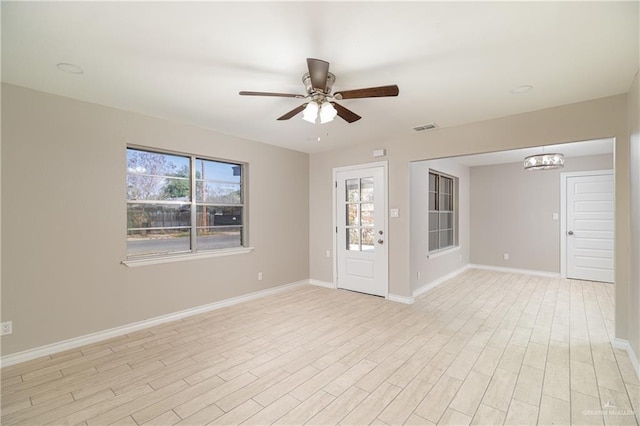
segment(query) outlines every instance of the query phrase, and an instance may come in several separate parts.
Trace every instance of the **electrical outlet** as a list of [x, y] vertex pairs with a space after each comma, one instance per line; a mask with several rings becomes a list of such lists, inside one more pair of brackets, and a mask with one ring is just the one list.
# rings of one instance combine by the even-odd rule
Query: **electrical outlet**
[[509, 255], [508, 253], [504, 253], [503, 255], [503, 259], [505, 260], [509, 260]]
[[12, 334], [12, 321], [5, 321], [7, 322], [2, 322], [0, 325], [0, 335], [3, 335], [1, 336]]
[[326, 258], [330, 258], [331, 257], [331, 253], [330, 250], [326, 250], [325, 254]]
[[263, 275], [262, 272], [259, 272], [258, 275], [258, 280], [262, 280], [263, 279]]

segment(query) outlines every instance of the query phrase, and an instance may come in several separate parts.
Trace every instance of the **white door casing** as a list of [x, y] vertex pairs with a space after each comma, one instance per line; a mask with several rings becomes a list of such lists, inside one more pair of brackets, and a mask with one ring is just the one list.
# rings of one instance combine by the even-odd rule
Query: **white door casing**
[[387, 229], [387, 167], [386, 162], [334, 169], [335, 195], [334, 199], [335, 251], [335, 280], [337, 288], [345, 289], [384, 297], [388, 297], [388, 252]]
[[562, 195], [563, 219], [561, 230], [562, 255], [561, 270], [562, 276], [569, 278], [605, 282], [614, 282], [614, 237], [615, 215], [615, 192], [613, 171], [604, 171], [569, 173], [562, 173]]

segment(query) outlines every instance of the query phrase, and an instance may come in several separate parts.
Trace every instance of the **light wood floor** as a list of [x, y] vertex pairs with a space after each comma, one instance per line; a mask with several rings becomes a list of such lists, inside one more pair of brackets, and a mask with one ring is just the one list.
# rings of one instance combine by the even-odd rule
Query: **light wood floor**
[[175, 424], [362, 424], [637, 424], [640, 411], [640, 384], [624, 351], [611, 348], [614, 312], [613, 285], [474, 270], [469, 270], [407, 305], [360, 294], [307, 286], [11, 367], [2, 370], [2, 424], [170, 425]]

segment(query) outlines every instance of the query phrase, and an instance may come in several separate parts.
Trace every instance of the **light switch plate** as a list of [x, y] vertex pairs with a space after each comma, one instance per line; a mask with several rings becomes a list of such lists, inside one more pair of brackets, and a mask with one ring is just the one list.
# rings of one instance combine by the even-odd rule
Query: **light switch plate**
[[390, 216], [393, 217], [399, 217], [399, 209], [395, 208], [392, 208], [390, 211]]

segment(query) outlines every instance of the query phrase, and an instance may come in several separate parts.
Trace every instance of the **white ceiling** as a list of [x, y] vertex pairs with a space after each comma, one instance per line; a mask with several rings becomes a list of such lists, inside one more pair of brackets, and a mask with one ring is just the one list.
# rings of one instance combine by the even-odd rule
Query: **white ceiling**
[[[638, 67], [638, 2], [320, 2], [2, 2], [2, 81], [109, 106], [215, 129], [221, 132], [308, 152], [317, 152], [375, 140], [392, 140], [414, 135], [413, 127], [431, 122], [446, 127], [627, 92]], [[354, 99], [340, 102], [364, 118], [350, 125], [340, 119], [325, 125], [311, 125], [297, 116], [287, 122], [275, 119], [302, 103], [294, 98], [239, 97], [239, 90], [305, 93], [301, 78], [306, 69], [305, 57], [327, 59], [336, 78], [334, 91], [393, 84], [400, 85], [398, 98]], [[82, 75], [63, 73], [55, 67], [59, 62], [73, 63], [85, 69]], [[509, 90], [522, 85], [533, 85], [531, 92], [514, 96]]]

